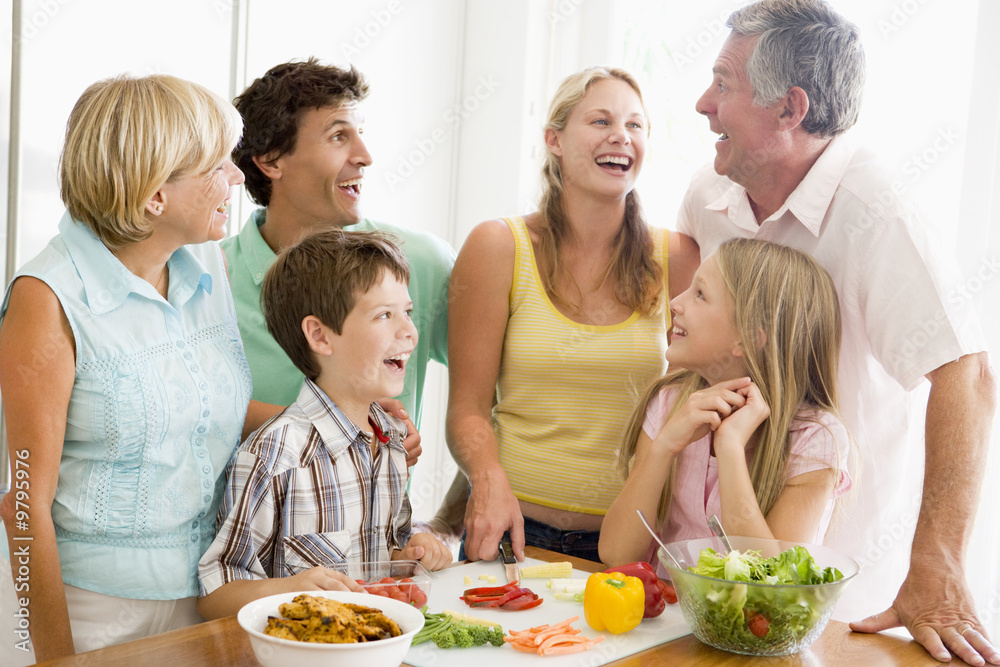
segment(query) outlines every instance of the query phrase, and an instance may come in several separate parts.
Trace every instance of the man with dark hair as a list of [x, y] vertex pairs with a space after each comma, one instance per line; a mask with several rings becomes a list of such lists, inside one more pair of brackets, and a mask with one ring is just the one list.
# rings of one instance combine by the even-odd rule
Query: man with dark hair
[[455, 253], [447, 243], [427, 233], [370, 221], [362, 217], [361, 200], [364, 172], [373, 161], [363, 140], [363, 117], [360, 106], [369, 92], [367, 81], [356, 69], [323, 65], [313, 58], [303, 62], [289, 62], [276, 66], [255, 81], [233, 102], [244, 118], [244, 137], [232, 156], [246, 177], [245, 186], [252, 200], [262, 207], [254, 211], [240, 233], [223, 241], [243, 341], [254, 382], [253, 396], [257, 401], [285, 406], [297, 399], [304, 377], [267, 331], [260, 309], [260, 289], [265, 274], [278, 252], [316, 231], [336, 227], [351, 230], [384, 230], [397, 238], [411, 267], [410, 293], [414, 302], [413, 320], [421, 336], [406, 371], [404, 389], [398, 400], [419, 427], [425, 374], [429, 359], [447, 363], [447, 289]]
[[[875, 632], [902, 625], [938, 660], [950, 660], [949, 650], [971, 664], [1000, 663], [1000, 655], [984, 635], [965, 576], [964, 559], [978, 503], [996, 398], [995, 381], [973, 303], [952, 297], [958, 271], [937, 249], [925, 224], [911, 206], [897, 196], [890, 177], [869, 152], [853, 145], [846, 132], [857, 119], [864, 79], [864, 57], [857, 28], [835, 13], [824, 0], [763, 0], [734, 12], [727, 23], [732, 30], [713, 67], [713, 82], [695, 105], [719, 136], [714, 163], [695, 174], [681, 209], [678, 230], [694, 237], [706, 257], [727, 237], [751, 237], [782, 243], [810, 253], [831, 273], [838, 290], [843, 318], [843, 342], [840, 365], [841, 414], [862, 450], [860, 494], [850, 516], [841, 519], [827, 535], [827, 543], [862, 560], [862, 574], [838, 607], [838, 613], [876, 614], [851, 626], [856, 631]], [[921, 437], [926, 441], [922, 496], [919, 454]], [[929, 393], [913, 390], [928, 379]]]

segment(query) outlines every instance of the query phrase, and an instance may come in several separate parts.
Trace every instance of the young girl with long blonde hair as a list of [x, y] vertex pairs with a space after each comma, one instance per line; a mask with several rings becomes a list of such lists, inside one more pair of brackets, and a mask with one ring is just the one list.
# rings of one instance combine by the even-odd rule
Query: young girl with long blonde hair
[[617, 463], [628, 479], [603, 522], [599, 544], [601, 560], [610, 565], [646, 559], [651, 553], [651, 538], [636, 515], [637, 508], [655, 519], [662, 540], [671, 541], [710, 536], [707, 518], [716, 513], [729, 534], [820, 543], [831, 518], [835, 500], [852, 486], [846, 463], [851, 441], [837, 414], [836, 380], [841, 328], [837, 295], [828, 273], [806, 254], [771, 242], [736, 238], [725, 243], [698, 268], [690, 288], [670, 302], [675, 320], [668, 352], [669, 372], [649, 387], [631, 419]]

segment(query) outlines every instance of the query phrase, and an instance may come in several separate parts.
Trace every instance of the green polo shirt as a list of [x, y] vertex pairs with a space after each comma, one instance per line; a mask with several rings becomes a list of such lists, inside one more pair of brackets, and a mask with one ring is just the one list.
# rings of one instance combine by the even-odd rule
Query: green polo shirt
[[[277, 256], [262, 238], [258, 227], [265, 221], [266, 208], [254, 211], [239, 234], [222, 241], [241, 334], [253, 381], [253, 400], [288, 406], [296, 400], [304, 378], [267, 330], [260, 308], [260, 294], [264, 275]], [[448, 283], [456, 252], [447, 243], [428, 233], [365, 220], [344, 229], [352, 231], [382, 230], [397, 237], [410, 265], [409, 293], [414, 304], [413, 320], [418, 332], [418, 344], [407, 365], [403, 393], [398, 397], [419, 429], [427, 363], [431, 359], [447, 365], [447, 309]]]

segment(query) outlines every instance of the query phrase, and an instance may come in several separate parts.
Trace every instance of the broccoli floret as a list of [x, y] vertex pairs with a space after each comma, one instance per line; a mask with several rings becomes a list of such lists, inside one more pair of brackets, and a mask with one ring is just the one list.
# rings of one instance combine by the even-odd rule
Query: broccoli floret
[[484, 626], [471, 625], [467, 628], [472, 638], [474, 646], [481, 646], [489, 641], [488, 632], [488, 628]]
[[490, 644], [496, 647], [500, 647], [504, 645], [504, 632], [500, 627], [496, 626], [488, 629], [488, 640]]
[[468, 648], [474, 645], [473, 637], [468, 627], [463, 624], [453, 628], [452, 632], [454, 636], [456, 646], [459, 648]]
[[459, 620], [447, 619], [442, 622], [436, 622], [428, 637], [440, 648], [444, 649], [457, 648], [467, 648], [475, 646], [491, 645], [499, 647], [504, 645], [504, 633], [501, 627], [468, 624]]

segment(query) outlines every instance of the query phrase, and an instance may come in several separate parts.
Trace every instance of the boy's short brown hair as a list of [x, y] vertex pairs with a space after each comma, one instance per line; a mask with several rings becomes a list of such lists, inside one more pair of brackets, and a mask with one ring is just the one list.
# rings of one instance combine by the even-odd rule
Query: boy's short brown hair
[[300, 326], [306, 316], [313, 315], [339, 335], [343, 330], [343, 324], [359, 297], [381, 280], [387, 271], [401, 282], [409, 284], [409, 268], [405, 257], [391, 235], [379, 231], [351, 232], [340, 229], [331, 229], [313, 234], [282, 252], [266, 273], [261, 290], [261, 308], [268, 330], [298, 369], [314, 381], [321, 371]]

